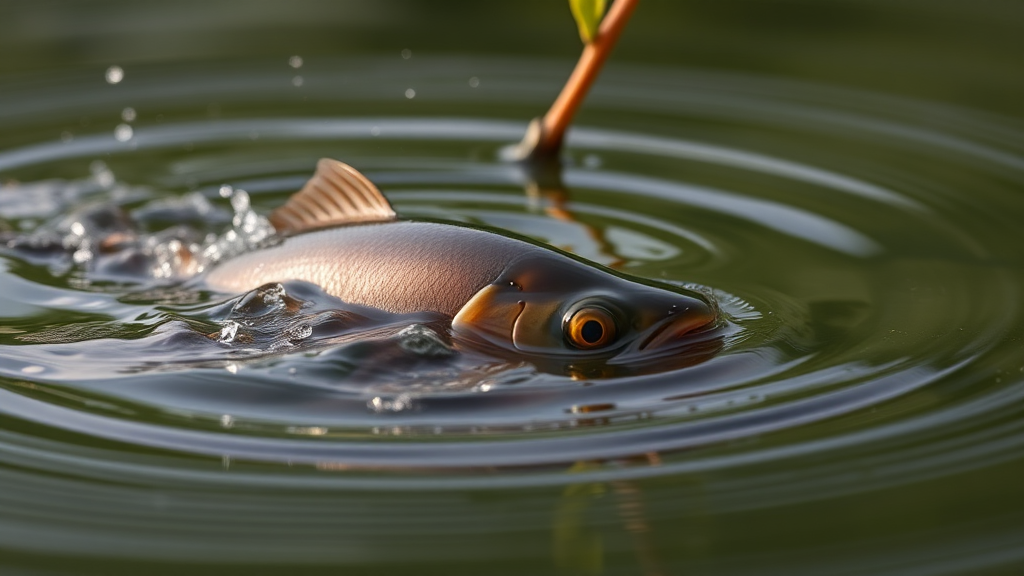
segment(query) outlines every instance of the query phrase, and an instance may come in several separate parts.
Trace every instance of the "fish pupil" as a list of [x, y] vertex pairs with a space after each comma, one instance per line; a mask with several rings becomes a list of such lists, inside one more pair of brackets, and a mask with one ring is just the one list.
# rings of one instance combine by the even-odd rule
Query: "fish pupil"
[[587, 320], [582, 327], [580, 333], [584, 341], [590, 344], [596, 343], [602, 338], [604, 331], [603, 327], [600, 322], [593, 320]]

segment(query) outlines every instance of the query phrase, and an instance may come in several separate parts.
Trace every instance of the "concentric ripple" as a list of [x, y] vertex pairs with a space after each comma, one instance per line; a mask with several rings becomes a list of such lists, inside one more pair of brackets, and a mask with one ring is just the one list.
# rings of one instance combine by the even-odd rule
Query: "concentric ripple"
[[[0, 96], [0, 124], [31, 128], [21, 140], [6, 135], [0, 161], [0, 230], [6, 239], [0, 299], [0, 467], [6, 507], [20, 511], [0, 520], [0, 547], [122, 557], [116, 544], [130, 537], [139, 559], [201, 558], [204, 538], [217, 541], [216, 557], [262, 561], [370, 561], [401, 528], [458, 509], [464, 518], [440, 521], [441, 533], [477, 541], [482, 559], [503, 556], [482, 528], [490, 514], [506, 514], [507, 533], [575, 522], [573, 487], [602, 486], [627, 503], [645, 493], [649, 525], [697, 522], [695, 510], [756, 518], [759, 510], [869, 497], [898, 500], [904, 491], [1019, 461], [1024, 441], [1020, 308], [1024, 259], [1016, 233], [1024, 213], [1024, 130], [966, 111], [764, 79], [659, 70], [611, 70], [570, 139], [561, 182], [537, 182], [502, 155], [549, 95], [562, 69], [546, 62], [426, 60], [399, 68], [386, 61], [336, 62], [305, 70], [302, 87], [259, 68], [193, 74], [176, 70], [140, 70], [121, 87], [74, 83], [74, 100], [28, 88]], [[265, 214], [305, 181], [318, 157], [343, 158], [375, 180], [405, 218], [439, 219], [510, 231], [635, 275], [704, 290], [720, 305], [724, 320], [685, 366], [643, 375], [567, 375], [454, 350], [442, 318], [399, 317], [348, 307], [308, 285], [289, 283], [247, 295], [213, 294], [170, 262], [244, 235], [241, 213]], [[113, 212], [140, 229], [143, 274], [97, 273], [83, 247], [89, 223]], [[1012, 531], [993, 525], [991, 545], [979, 548], [960, 537], [971, 529], [952, 526], [942, 535], [972, 567], [1013, 560]], [[265, 519], [277, 512], [288, 525], [318, 517], [346, 544], [340, 547], [301, 530], [276, 543]], [[403, 549], [403, 561], [458, 554], [440, 534]], [[877, 547], [882, 567], [932, 562], [935, 549], [901, 549], [899, 558]], [[112, 511], [111, 522], [86, 534], [71, 522], [100, 510]], [[109, 131], [66, 129], [83, 116], [109, 119]], [[124, 105], [140, 113], [128, 137], [114, 129]], [[502, 493], [491, 508], [459, 500], [478, 491]], [[249, 523], [247, 546], [235, 546], [217, 534], [238, 534]], [[387, 520], [369, 529], [358, 521], [375, 515]], [[45, 499], [73, 492], [50, 509]], [[991, 504], [978, 496], [977, 515]]]

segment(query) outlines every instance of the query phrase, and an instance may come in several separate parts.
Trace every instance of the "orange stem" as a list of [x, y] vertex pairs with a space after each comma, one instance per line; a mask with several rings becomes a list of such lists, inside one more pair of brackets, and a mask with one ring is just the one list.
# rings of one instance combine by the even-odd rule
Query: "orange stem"
[[593, 41], [586, 45], [578, 62], [566, 84], [549, 110], [541, 120], [540, 137], [531, 155], [556, 153], [561, 146], [565, 133], [577, 111], [628, 21], [639, 0], [615, 0], [599, 27], [598, 32]]

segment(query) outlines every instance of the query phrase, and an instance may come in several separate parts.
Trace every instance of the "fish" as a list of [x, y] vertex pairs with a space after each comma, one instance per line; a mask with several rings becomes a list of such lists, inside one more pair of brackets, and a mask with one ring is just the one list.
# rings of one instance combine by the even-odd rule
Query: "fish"
[[508, 234], [445, 222], [400, 219], [381, 191], [358, 170], [337, 160], [321, 159], [311, 180], [268, 216], [278, 235], [272, 243], [216, 264], [201, 281], [213, 291], [240, 293], [271, 283], [299, 280], [311, 283], [345, 302], [400, 314], [429, 311], [450, 320], [451, 337], [461, 345], [504, 353], [524, 360], [553, 359], [568, 365], [583, 362], [625, 362], [639, 358], [673, 356], [685, 352], [686, 344], [707, 341], [700, 335], [712, 332], [720, 317], [712, 299], [697, 291], [634, 277], [583, 260], [569, 253]]

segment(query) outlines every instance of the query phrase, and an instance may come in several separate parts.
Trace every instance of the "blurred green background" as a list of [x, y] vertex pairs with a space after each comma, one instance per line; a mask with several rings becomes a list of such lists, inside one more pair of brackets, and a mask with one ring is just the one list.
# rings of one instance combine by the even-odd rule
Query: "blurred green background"
[[[60, 69], [208, 59], [260, 58], [281, 59], [297, 53], [307, 59], [325, 55], [397, 53], [405, 48], [421, 54], [450, 54], [544, 56], [574, 59], [580, 44], [565, 0], [520, 0], [513, 2], [457, 0], [184, 0], [174, 2], [99, 0], [4, 1], [0, 4], [0, 78]], [[612, 61], [617, 67], [638, 62], [753, 73], [824, 83], [962, 105], [1015, 116], [1024, 115], [1024, 3], [1014, 0], [643, 0]]]

